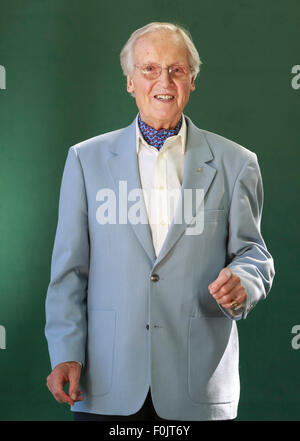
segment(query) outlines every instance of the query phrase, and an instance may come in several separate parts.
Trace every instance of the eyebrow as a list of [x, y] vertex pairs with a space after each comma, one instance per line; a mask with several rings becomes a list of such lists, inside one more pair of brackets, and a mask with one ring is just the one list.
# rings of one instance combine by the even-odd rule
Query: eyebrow
[[[153, 64], [160, 65], [160, 63], [152, 61], [145, 61], [141, 63], [137, 63], [140, 64]], [[185, 65], [185, 63], [184, 62], [180, 62], [176, 61], [178, 62], [174, 62], [169, 65], [169, 66], [178, 65]]]

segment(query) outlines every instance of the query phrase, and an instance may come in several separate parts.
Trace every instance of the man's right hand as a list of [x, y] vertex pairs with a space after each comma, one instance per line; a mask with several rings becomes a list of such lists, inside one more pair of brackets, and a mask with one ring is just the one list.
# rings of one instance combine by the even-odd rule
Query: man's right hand
[[[79, 381], [81, 372], [81, 365], [77, 362], [72, 361], [70, 362], [65, 362], [57, 365], [52, 371], [47, 378], [47, 386], [50, 391], [56, 400], [60, 403], [65, 402], [73, 406], [76, 401], [83, 401], [82, 392], [78, 390]], [[66, 394], [63, 388], [68, 382], [69, 384], [68, 394]]]

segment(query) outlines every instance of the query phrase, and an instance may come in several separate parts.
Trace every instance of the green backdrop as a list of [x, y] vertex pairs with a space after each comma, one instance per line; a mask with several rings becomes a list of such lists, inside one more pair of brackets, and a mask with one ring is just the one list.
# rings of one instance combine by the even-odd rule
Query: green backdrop
[[220, 0], [100, 1], [48, 0], [6, 1], [0, 0], [0, 61], [3, 87], [0, 91], [0, 157], [1, 177], [0, 320], [2, 340], [0, 352], [0, 420], [72, 420], [68, 405], [58, 405], [45, 387], [50, 366], [44, 331], [44, 302], [50, 274], [50, 262], [56, 226], [60, 183], [68, 147], [90, 137], [128, 125], [137, 113], [134, 100], [128, 95], [119, 62], [119, 52], [132, 31], [152, 21], [174, 21], [189, 28], [203, 61], [202, 69], [196, 83], [196, 88], [185, 111], [198, 127], [223, 135], [256, 152], [261, 167], [265, 193], [262, 233], [275, 262], [276, 274], [272, 290], [266, 300], [258, 304], [245, 321], [239, 321], [241, 393], [238, 420], [300, 420], [299, 350], [292, 343], [292, 328], [300, 323], [299, 274], [299, 123], [300, 81], [294, 72], [300, 64], [300, 4], [298, 0]]

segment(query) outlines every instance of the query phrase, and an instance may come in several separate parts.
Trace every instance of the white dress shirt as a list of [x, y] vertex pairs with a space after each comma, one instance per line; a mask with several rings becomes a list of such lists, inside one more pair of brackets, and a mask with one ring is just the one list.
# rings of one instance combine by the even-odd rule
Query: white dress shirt
[[146, 142], [141, 133], [136, 119], [136, 142], [138, 159], [141, 183], [154, 247], [157, 256], [161, 248], [175, 213], [175, 210], [181, 190], [183, 176], [185, 152], [186, 128], [186, 123], [183, 117], [181, 128], [178, 134], [167, 138], [160, 150]]

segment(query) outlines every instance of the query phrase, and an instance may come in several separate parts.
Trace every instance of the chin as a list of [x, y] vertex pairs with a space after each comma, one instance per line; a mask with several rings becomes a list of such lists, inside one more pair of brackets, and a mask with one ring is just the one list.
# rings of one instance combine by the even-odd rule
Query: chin
[[168, 120], [172, 121], [172, 120], [177, 117], [175, 116], [179, 113], [172, 111], [174, 112], [167, 111], [163, 109], [161, 110], [159, 110], [153, 113], [153, 118], [158, 119]]

